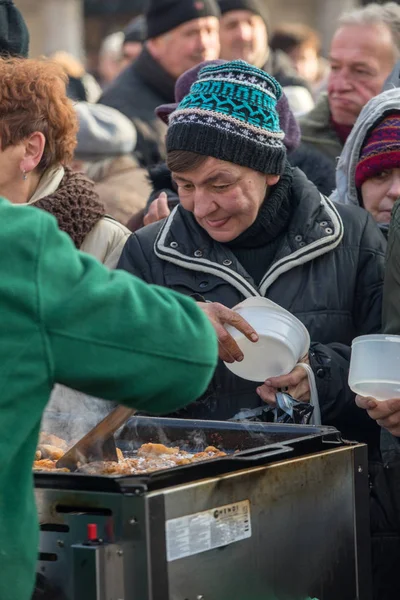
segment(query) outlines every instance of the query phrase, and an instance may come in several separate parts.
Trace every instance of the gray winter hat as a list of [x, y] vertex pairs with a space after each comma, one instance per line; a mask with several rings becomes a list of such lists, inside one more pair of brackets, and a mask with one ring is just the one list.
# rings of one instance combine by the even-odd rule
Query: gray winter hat
[[75, 152], [75, 157], [80, 160], [93, 161], [100, 160], [116, 156], [132, 153], [136, 146], [137, 136], [136, 130], [132, 122], [124, 115], [114, 108], [99, 104], [93, 104], [85, 102], [79, 102], [74, 105], [79, 121], [79, 130], [77, 136], [77, 146]]

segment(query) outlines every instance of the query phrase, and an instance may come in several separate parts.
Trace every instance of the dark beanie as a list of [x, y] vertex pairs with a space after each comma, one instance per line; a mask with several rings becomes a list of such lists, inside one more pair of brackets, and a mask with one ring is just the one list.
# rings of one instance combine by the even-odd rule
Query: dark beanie
[[27, 57], [29, 50], [29, 33], [25, 22], [19, 10], [14, 4], [12, 0], [0, 0], [0, 55], [5, 55]]
[[281, 87], [276, 80], [263, 71], [241, 60], [236, 60], [219, 65], [202, 67], [197, 80], [192, 86], [189, 93], [170, 116], [167, 137], [167, 152], [178, 150], [192, 152], [240, 165], [267, 174], [282, 175], [286, 162], [286, 150], [283, 143], [284, 133], [280, 128], [276, 104], [282, 93]]
[[168, 32], [186, 22], [203, 17], [213, 16], [219, 18], [220, 12], [218, 5], [217, 0], [150, 0], [146, 11], [147, 31], [147, 38], [151, 39]]
[[143, 43], [146, 39], [147, 35], [146, 26], [146, 20], [143, 14], [139, 16], [130, 21], [124, 30], [124, 44], [127, 43], [134, 42]]
[[262, 17], [267, 27], [269, 23], [269, 18], [268, 11], [266, 5], [268, 0], [218, 0], [219, 6], [220, 6], [221, 14], [236, 10], [246, 10], [251, 12]]

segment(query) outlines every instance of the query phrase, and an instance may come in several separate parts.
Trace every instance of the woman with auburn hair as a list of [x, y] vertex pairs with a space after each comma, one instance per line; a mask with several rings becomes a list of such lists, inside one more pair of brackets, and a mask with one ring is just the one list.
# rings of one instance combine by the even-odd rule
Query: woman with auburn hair
[[[67, 166], [71, 163], [77, 142], [78, 120], [72, 103], [66, 96], [66, 76], [61, 66], [49, 60], [36, 60], [13, 58], [6, 58], [0, 61], [0, 194], [14, 204], [29, 205], [46, 211], [56, 218], [60, 229], [69, 235], [77, 248], [94, 256], [109, 268], [115, 268], [130, 231], [121, 224], [105, 214], [105, 209], [94, 189], [94, 183], [81, 173], [75, 173]], [[64, 412], [89, 411], [95, 419], [110, 409], [110, 405], [64, 386], [55, 385], [48, 408], [52, 412]]]
[[94, 184], [82, 174], [73, 172], [68, 166], [72, 160], [75, 147], [78, 122], [73, 106], [66, 94], [66, 76], [62, 67], [49, 60], [37, 60], [14, 58], [0, 59], [0, 142], [0, 196], [7, 197], [13, 204], [30, 205], [45, 210], [56, 217], [59, 227], [71, 237], [76, 247], [92, 255], [111, 268], [115, 268], [129, 232], [125, 227], [105, 215], [105, 210], [94, 190]]

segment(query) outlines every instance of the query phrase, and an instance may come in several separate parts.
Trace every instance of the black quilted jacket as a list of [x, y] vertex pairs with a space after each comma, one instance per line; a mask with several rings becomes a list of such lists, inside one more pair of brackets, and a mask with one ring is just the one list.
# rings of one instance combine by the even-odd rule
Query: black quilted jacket
[[[348, 438], [377, 443], [378, 427], [356, 405], [347, 383], [351, 341], [358, 335], [380, 331], [385, 241], [369, 214], [362, 209], [334, 204], [322, 195], [300, 170], [295, 168], [291, 192], [295, 197], [293, 204], [296, 208], [275, 258], [258, 287], [227, 247], [211, 239], [188, 212], [178, 205], [168, 219], [139, 230], [128, 239], [118, 266], [148, 282], [167, 287], [188, 295], [201, 294], [206, 300], [220, 302], [231, 308], [246, 297], [263, 295], [295, 314], [308, 328], [312, 342], [310, 358], [316, 377], [324, 423], [336, 426]], [[233, 376], [221, 362], [206, 396], [182, 411], [179, 416], [206, 419], [228, 419], [242, 408], [254, 408], [262, 403], [255, 391], [257, 385]]]

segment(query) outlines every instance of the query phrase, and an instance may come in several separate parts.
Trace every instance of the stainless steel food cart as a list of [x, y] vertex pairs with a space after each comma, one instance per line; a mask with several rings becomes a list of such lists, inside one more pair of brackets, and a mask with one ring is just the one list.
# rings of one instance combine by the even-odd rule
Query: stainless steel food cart
[[[90, 476], [78, 473], [40, 473], [34, 475], [41, 531], [38, 570], [64, 590], [68, 600], [255, 600], [371, 600], [371, 588], [367, 458], [366, 446], [343, 442], [335, 429], [324, 427], [246, 423], [222, 423], [137, 417], [132, 419], [120, 434], [118, 444], [124, 450], [132, 452], [138, 444], [151, 441], [199, 449], [211, 444], [229, 452], [227, 457], [156, 472], [145, 476]], [[88, 535], [88, 525], [95, 525], [96, 537]]]

